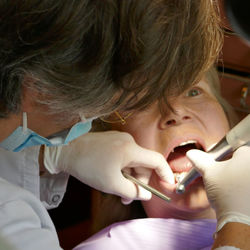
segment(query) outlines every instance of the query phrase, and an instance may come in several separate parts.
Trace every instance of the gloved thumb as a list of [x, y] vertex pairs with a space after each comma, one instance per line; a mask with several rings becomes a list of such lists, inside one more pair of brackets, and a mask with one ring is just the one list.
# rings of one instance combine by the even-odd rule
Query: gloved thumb
[[192, 163], [194, 168], [196, 168], [196, 169], [199, 173], [203, 175], [207, 168], [212, 166], [215, 162], [215, 161], [212, 156], [207, 153], [200, 150], [194, 149], [187, 151], [186, 155]]

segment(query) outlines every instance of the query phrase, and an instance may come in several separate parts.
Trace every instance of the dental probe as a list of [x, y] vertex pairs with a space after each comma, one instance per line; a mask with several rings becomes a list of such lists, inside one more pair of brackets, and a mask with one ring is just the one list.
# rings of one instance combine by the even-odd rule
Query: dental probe
[[170, 202], [171, 200], [171, 199], [152, 187], [142, 182], [128, 174], [124, 172], [123, 173], [124, 177], [125, 177], [131, 181], [137, 184], [147, 190], [153, 194], [157, 196], [165, 201]]
[[[215, 160], [220, 160], [224, 159], [227, 155], [231, 153], [241, 146], [245, 145], [246, 144], [250, 141], [250, 114], [246, 117], [230, 130], [219, 142], [208, 151], [209, 154], [212, 155]], [[194, 168], [193, 167], [177, 185], [176, 192], [180, 194], [185, 192], [185, 188], [195, 179], [200, 176], [199, 172]]]

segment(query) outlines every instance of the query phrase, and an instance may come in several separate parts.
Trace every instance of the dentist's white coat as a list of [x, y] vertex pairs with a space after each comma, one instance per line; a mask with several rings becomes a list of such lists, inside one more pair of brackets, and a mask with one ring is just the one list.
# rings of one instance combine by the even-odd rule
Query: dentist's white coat
[[57, 207], [62, 199], [67, 185], [68, 175], [63, 173], [52, 175], [48, 173], [41, 177], [39, 174], [38, 157], [40, 147], [32, 147], [19, 152], [10, 152], [0, 148], [0, 232], [1, 236], [14, 246], [14, 249], [23, 250], [56, 250], [61, 249], [55, 228], [51, 219], [46, 209]]
[[59, 250], [60, 249], [58, 238], [53, 224], [45, 208], [39, 200], [31, 193], [0, 178], [0, 225], [1, 235], [17, 249], [24, 250]]

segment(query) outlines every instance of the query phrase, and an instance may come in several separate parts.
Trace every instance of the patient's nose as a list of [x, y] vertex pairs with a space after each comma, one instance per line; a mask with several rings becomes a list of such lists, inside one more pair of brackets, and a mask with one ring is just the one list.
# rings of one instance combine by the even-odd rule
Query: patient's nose
[[170, 113], [164, 117], [162, 117], [160, 126], [162, 127], [160, 128], [164, 128], [172, 126], [176, 126], [186, 122], [190, 122], [192, 119], [191, 114], [190, 114], [183, 108], [179, 109], [175, 109], [175, 111]]

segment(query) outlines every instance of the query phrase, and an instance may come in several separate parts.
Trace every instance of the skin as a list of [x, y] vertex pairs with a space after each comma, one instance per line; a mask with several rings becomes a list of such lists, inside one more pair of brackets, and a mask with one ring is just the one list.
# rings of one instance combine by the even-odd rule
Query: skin
[[231, 223], [227, 223], [218, 233], [213, 246], [212, 249], [216, 249], [217, 247], [224, 246], [232, 246], [236, 247], [240, 249], [249, 249], [250, 243], [250, 226], [240, 223], [233, 222]]
[[64, 119], [58, 115], [53, 115], [48, 112], [48, 107], [45, 105], [41, 105], [36, 102], [37, 97], [38, 93], [31, 89], [24, 86], [23, 89], [22, 96], [21, 111], [17, 114], [11, 114], [6, 118], [1, 119], [0, 128], [1, 133], [0, 137], [0, 141], [2, 141], [8, 137], [18, 126], [22, 126], [22, 118], [23, 112], [27, 112], [28, 124], [28, 128], [36, 132], [40, 135], [46, 137], [71, 127], [78, 121], [78, 119], [73, 121], [57, 122]]
[[[175, 109], [175, 114], [166, 108], [164, 112], [160, 112], [158, 104], [156, 103], [146, 110], [139, 113], [134, 113], [126, 119], [126, 125], [117, 124], [113, 124], [113, 129], [124, 131], [132, 134], [138, 144], [146, 148], [160, 152], [167, 159], [172, 149], [181, 143], [190, 140], [197, 140], [206, 152], [214, 144], [221, 139], [229, 129], [229, 124], [225, 114], [221, 106], [214, 96], [207, 82], [203, 80], [177, 97], [169, 99], [170, 104]], [[169, 204], [153, 195], [151, 200], [142, 202], [148, 217], [177, 218], [184, 219], [215, 218], [214, 210], [210, 207], [201, 177], [189, 187], [185, 193], [181, 195], [175, 193], [175, 186], [166, 183], [160, 180], [154, 173], [150, 180], [150, 185], [173, 199]], [[186, 172], [191, 168], [191, 164], [184, 154], [179, 158], [168, 162], [174, 173]]]

